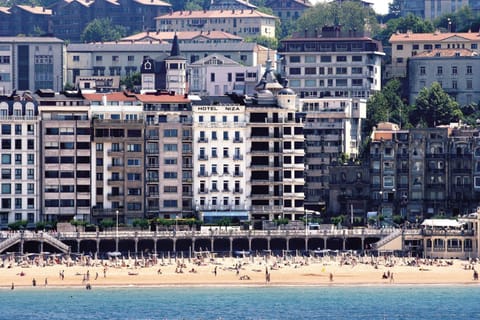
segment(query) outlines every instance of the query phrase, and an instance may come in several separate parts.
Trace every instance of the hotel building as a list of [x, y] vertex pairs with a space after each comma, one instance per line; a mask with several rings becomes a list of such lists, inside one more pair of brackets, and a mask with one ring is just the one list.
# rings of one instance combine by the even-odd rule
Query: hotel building
[[211, 221], [221, 217], [227, 217], [247, 220], [250, 205], [248, 201], [249, 190], [247, 187], [246, 142], [247, 124], [244, 105], [236, 104], [221, 97], [211, 97], [194, 102], [192, 109], [194, 148], [194, 175], [193, 198], [195, 202], [195, 208], [202, 220]]

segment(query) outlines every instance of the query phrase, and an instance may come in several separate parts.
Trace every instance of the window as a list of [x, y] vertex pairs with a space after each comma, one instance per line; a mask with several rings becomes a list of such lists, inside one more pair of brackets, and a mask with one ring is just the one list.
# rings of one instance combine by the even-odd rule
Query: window
[[290, 75], [300, 75], [301, 73], [301, 68], [289, 68]]
[[164, 179], [177, 179], [178, 175], [178, 173], [176, 172], [164, 172]]
[[455, 75], [457, 74], [458, 70], [457, 71], [457, 66], [452, 66], [452, 74]]
[[466, 73], [470, 75], [474, 72], [471, 70], [473, 70], [472, 66], [467, 66]]
[[127, 166], [140, 166], [141, 162], [140, 159], [136, 158], [129, 158], [131, 159], [127, 159]]
[[2, 164], [11, 164], [11, 155], [9, 154], [2, 154]]
[[426, 73], [426, 71], [425, 66], [421, 66], [420, 69], [420, 75], [425, 75]]
[[172, 151], [177, 151], [178, 149], [177, 144], [164, 144], [164, 150], [165, 152]]
[[11, 194], [11, 184], [9, 183], [3, 183], [2, 182], [1, 187], [2, 194]]
[[164, 137], [177, 137], [178, 135], [178, 130], [176, 129], [165, 129], [164, 132]]
[[139, 144], [128, 144], [127, 147], [127, 151], [130, 152], [141, 152], [141, 145]]
[[1, 129], [2, 135], [10, 135], [11, 133], [11, 125], [7, 124], [2, 124]]
[[442, 75], [443, 73], [443, 67], [442, 66], [438, 66], [437, 69], [437, 75]]
[[215, 73], [211, 73], [210, 76], [210, 80], [211, 82], [215, 82]]
[[300, 56], [290, 56], [290, 63], [300, 63]]

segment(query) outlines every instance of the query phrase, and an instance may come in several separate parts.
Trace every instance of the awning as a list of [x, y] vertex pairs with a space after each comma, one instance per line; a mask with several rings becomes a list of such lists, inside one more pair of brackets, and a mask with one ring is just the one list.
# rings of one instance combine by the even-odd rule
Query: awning
[[423, 223], [421, 224], [422, 226], [435, 227], [444, 227], [459, 228], [465, 223], [458, 222], [457, 220], [447, 219], [425, 219]]
[[231, 217], [244, 218], [248, 219], [248, 211], [204, 211], [203, 213], [202, 211], [203, 217]]

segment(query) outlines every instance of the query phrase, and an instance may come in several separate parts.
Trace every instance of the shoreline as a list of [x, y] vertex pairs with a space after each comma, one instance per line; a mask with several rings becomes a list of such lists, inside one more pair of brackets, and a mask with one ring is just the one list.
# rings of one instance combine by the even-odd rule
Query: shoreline
[[85, 290], [88, 285], [93, 289], [98, 288], [181, 288], [210, 287], [214, 288], [269, 287], [351, 287], [355, 286], [372, 287], [406, 286], [410, 287], [421, 286], [472, 286], [480, 284], [479, 280], [474, 280], [477, 265], [477, 261], [453, 260], [424, 260], [413, 258], [376, 257], [325, 257], [321, 258], [289, 257], [219, 258], [170, 259], [166, 260], [128, 259], [95, 260], [85, 257], [76, 261], [70, 260], [58, 261], [26, 260], [20, 261], [4, 260], [0, 269], [0, 290], [24, 289], [29, 288], [33, 290], [63, 289], [68, 288]]

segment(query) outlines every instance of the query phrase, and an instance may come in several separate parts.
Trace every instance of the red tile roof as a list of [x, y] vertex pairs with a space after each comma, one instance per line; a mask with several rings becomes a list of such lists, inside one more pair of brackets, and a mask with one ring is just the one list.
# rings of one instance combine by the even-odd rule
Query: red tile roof
[[143, 103], [189, 103], [190, 99], [186, 98], [184, 95], [176, 95], [162, 94], [158, 95], [154, 94], [136, 94], [137, 99]]
[[414, 42], [441, 41], [445, 41], [449, 39], [454, 37], [459, 38], [463, 38], [467, 41], [480, 41], [480, 33], [476, 32], [454, 33], [442, 33], [438, 31], [433, 33], [414, 33], [410, 32], [404, 33], [398, 33], [394, 34], [390, 37], [389, 42]]
[[102, 101], [103, 97], [106, 96], [108, 102], [109, 101], [137, 101], [137, 99], [135, 95], [128, 95], [128, 96], [123, 92], [112, 92], [110, 93], [101, 93], [83, 94], [83, 95], [86, 100], [93, 101]]

